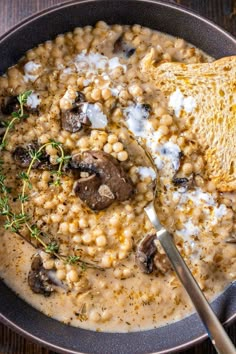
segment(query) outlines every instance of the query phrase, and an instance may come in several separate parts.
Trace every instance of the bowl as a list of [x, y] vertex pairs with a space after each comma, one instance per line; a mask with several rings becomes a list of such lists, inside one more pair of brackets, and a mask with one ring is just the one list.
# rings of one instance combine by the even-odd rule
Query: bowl
[[[127, 24], [137, 23], [176, 36], [181, 37], [216, 58], [236, 54], [236, 40], [229, 34], [213, 23], [192, 12], [172, 4], [153, 0], [81, 0], [59, 5], [30, 17], [16, 26], [0, 38], [0, 74], [4, 73], [7, 68], [16, 63], [26, 51], [40, 43], [53, 38], [58, 34], [69, 31], [78, 26], [93, 25], [99, 20], [103, 20], [110, 24], [116, 23]], [[196, 314], [192, 314], [177, 322], [152, 330], [128, 333], [100, 333], [68, 326], [50, 318], [39, 312], [23, 301], [0, 280], [0, 319], [4, 323], [28, 338], [61, 353], [80, 353], [127, 354], [140, 353], [169, 353], [185, 349], [198, 343], [207, 337], [205, 330]], [[236, 316], [236, 283], [232, 283], [212, 303], [213, 308], [222, 322], [231, 323]]]

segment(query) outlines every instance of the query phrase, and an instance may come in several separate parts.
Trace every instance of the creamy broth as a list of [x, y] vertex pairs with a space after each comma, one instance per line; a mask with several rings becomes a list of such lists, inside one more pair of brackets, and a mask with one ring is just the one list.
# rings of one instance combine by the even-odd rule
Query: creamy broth
[[[98, 331], [126, 332], [154, 328], [184, 317], [192, 311], [190, 303], [159, 245], [155, 243], [156, 251], [155, 266], [150, 274], [145, 274], [137, 263], [137, 247], [145, 236], [154, 234], [154, 230], [144, 212], [144, 207], [153, 199], [152, 184], [158, 174], [160, 194], [156, 204], [159, 217], [164, 226], [174, 235], [176, 244], [208, 299], [212, 299], [235, 279], [236, 245], [225, 241], [235, 233], [234, 221], [236, 206], [234, 193], [218, 193], [213, 183], [207, 179], [204, 173], [204, 160], [197, 139], [179, 118], [182, 109], [189, 112], [194, 109], [194, 97], [183, 98], [178, 90], [167, 98], [152, 85], [140, 70], [140, 64], [147, 53], [154, 48], [156, 62], [177, 61], [188, 63], [208, 62], [213, 59], [183, 40], [136, 25], [132, 26], [108, 25], [100, 20], [95, 27], [76, 28], [73, 32], [60, 35], [53, 41], [49, 41], [27, 52], [17, 65], [9, 69], [0, 79], [0, 97], [17, 96], [30, 89], [25, 105], [28, 117], [17, 123], [7, 136], [6, 145], [1, 153], [3, 161], [2, 172], [6, 177], [4, 184], [12, 188], [8, 203], [15, 214], [23, 207], [17, 198], [22, 192], [22, 179], [17, 176], [28, 169], [16, 163], [16, 149], [34, 144], [38, 149], [45, 144], [45, 167], [39, 164], [29, 172], [30, 187], [26, 184], [28, 199], [24, 201], [24, 211], [32, 217], [29, 223], [48, 236], [42, 239], [47, 245], [51, 237], [59, 246], [59, 257], [43, 251], [43, 245], [30, 237], [29, 230], [24, 224], [20, 230], [21, 234], [36, 245], [37, 250], [18, 235], [4, 228], [5, 216], [1, 216], [0, 256], [0, 277], [24, 300], [47, 315], [67, 324]], [[133, 188], [133, 193], [123, 201], [124, 195], [115, 198], [111, 193], [112, 204], [102, 210], [92, 210], [76, 193], [77, 178], [88, 178], [86, 170], [79, 177], [64, 168], [61, 175], [56, 174], [61, 149], [51, 143], [52, 140], [60, 143], [66, 156], [74, 156], [92, 150], [110, 154], [124, 170]], [[46, 295], [34, 293], [27, 283], [32, 261], [37, 251], [42, 259], [44, 270], [52, 272], [62, 284]], [[75, 131], [62, 123], [62, 112], [70, 112], [82, 97], [76, 108], [90, 126]], [[157, 172], [150, 166], [128, 138], [130, 134], [142, 137], [155, 162]], [[176, 180], [177, 175], [183, 179]]]

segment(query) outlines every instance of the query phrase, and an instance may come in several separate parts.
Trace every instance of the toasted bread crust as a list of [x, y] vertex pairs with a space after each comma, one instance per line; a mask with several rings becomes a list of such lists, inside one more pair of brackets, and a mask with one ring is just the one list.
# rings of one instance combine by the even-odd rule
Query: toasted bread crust
[[195, 64], [169, 63], [165, 63], [155, 68], [153, 58], [153, 53], [149, 52], [143, 60], [142, 65], [142, 70], [149, 74], [151, 80], [155, 80], [155, 84], [167, 97], [179, 89], [184, 98], [194, 98], [195, 108], [188, 113], [182, 108], [177, 118], [185, 120], [186, 126], [194, 132], [205, 158], [206, 164], [206, 173], [209, 178], [215, 182], [216, 188], [220, 191], [231, 191], [236, 190], [236, 56], [226, 57], [211, 63]]

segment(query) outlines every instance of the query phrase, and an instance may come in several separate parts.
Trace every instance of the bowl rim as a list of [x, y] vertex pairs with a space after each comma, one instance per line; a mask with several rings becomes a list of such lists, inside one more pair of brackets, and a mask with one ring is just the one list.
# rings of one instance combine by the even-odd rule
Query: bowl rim
[[[47, 8], [32, 14], [23, 19], [16, 24], [11, 27], [5, 32], [0, 36], [0, 42], [8, 38], [8, 36], [19, 30], [21, 28], [44, 15], [49, 14], [55, 11], [82, 3], [101, 2], [101, 3], [105, 0], [70, 0], [68, 1], [64, 1], [61, 3], [53, 5]], [[155, 3], [167, 8], [173, 8], [194, 17], [216, 29], [223, 34], [236, 43], [236, 37], [220, 26], [212, 20], [199, 14], [195, 11], [187, 8], [179, 4], [175, 4], [171, 2], [166, 2], [165, 0], [127, 0], [131, 2], [140, 2]], [[118, 0], [125, 2], [126, 0]], [[169, 0], [167, 1], [173, 1]]]
[[[37, 344], [42, 345], [52, 350], [56, 350], [58, 353], [67, 354], [87, 354], [79, 351], [75, 351], [71, 349], [61, 348], [60, 346], [51, 343], [46, 340], [39, 338], [28, 331], [22, 328], [18, 325], [9, 319], [0, 312], [0, 322], [14, 330], [17, 333]], [[174, 353], [180, 351], [186, 350], [201, 343], [205, 340], [209, 338], [207, 333], [204, 333], [196, 338], [188, 341], [169, 349], [165, 349], [157, 352], [152, 352], [152, 354], [167, 354]], [[220, 322], [226, 327], [233, 323], [236, 319], [236, 312], [230, 316], [226, 321]], [[225, 291], [231, 287], [236, 287], [236, 281], [227, 286], [220, 295], [222, 295]], [[191, 313], [184, 317], [183, 319], [187, 318], [193, 315], [195, 313], [191, 311]], [[29, 306], [33, 307], [32, 306], [27, 303], [25, 303]], [[25, 302], [21, 297], [20, 299]], [[168, 326], [168, 324], [163, 326]], [[4, 286], [8, 287], [7, 285]], [[38, 311], [37, 309], [34, 310]], [[42, 315], [46, 316], [45, 314]]]
[[[68, 1], [64, 1], [32, 14], [23, 19], [3, 33], [0, 37], [0, 43], [8, 39], [11, 35], [38, 19], [45, 15], [50, 14], [56, 11], [83, 3], [104, 2], [104, 0], [72, 0]], [[195, 18], [208, 25], [230, 39], [236, 46], [236, 37], [210, 19], [201, 15], [195, 11], [187, 8], [182, 5], [169, 2], [165, 2], [165, 0], [127, 0], [130, 2], [140, 2], [153, 3], [168, 8], [174, 9]], [[32, 334], [28, 331], [22, 328], [0, 312], [0, 322], [8, 326], [19, 334], [35, 343], [42, 345], [50, 349], [55, 350], [59, 353], [78, 354], [84, 354], [84, 353], [60, 347], [36, 336]], [[167, 354], [185, 350], [202, 342], [208, 338], [208, 334], [204, 333], [196, 338], [188, 341], [169, 349], [165, 349], [157, 352], [153, 352], [153, 354]], [[236, 312], [223, 322], [223, 325], [231, 325], [236, 319]], [[236, 282], [233, 282], [220, 293], [217, 297], [226, 291], [227, 288], [236, 285]], [[183, 318], [191, 316], [192, 312]], [[125, 3], [126, 0], [118, 0]]]

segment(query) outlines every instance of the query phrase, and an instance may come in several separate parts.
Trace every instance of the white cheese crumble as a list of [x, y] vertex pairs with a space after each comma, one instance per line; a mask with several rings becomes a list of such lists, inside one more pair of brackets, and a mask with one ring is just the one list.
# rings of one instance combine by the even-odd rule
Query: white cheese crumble
[[175, 169], [173, 170], [178, 170], [178, 169], [180, 165], [180, 155], [181, 151], [178, 145], [170, 141], [169, 141], [162, 145], [159, 150], [161, 157], [162, 158], [166, 159], [171, 162], [172, 166]]
[[147, 132], [147, 130], [150, 130], [151, 126], [149, 122], [147, 120], [149, 116], [149, 111], [141, 104], [136, 104], [132, 105], [131, 105], [124, 110], [124, 113], [126, 117], [127, 118], [126, 123], [129, 129], [135, 136], [146, 137], [145, 135]]
[[176, 117], [179, 117], [182, 109], [184, 109], [187, 113], [191, 113], [196, 107], [196, 103], [195, 99], [191, 96], [187, 97], [185, 97], [179, 89], [175, 89], [177, 90], [171, 94], [169, 100], [169, 106], [174, 109], [174, 110]]
[[126, 65], [121, 64], [118, 57], [114, 57], [110, 59], [107, 57], [98, 53], [89, 53], [88, 54], [86, 50], [84, 51], [83, 51], [75, 57], [75, 65], [78, 72], [82, 72], [86, 71], [88, 73], [97, 73], [100, 69], [100, 71], [104, 71], [106, 70], [111, 71], [118, 67], [122, 67], [125, 73], [126, 71]]
[[224, 204], [220, 204], [220, 206], [219, 207], [215, 207], [213, 211], [213, 220], [212, 224], [215, 225], [216, 225], [219, 220], [220, 219], [227, 214], [227, 208]]
[[190, 219], [185, 223], [184, 222], [183, 227], [182, 229], [177, 231], [176, 234], [181, 237], [184, 241], [188, 241], [191, 236], [195, 236], [199, 235], [200, 231], [199, 227], [195, 226], [193, 223], [191, 219]]
[[200, 208], [207, 218], [209, 224], [214, 226], [218, 223], [223, 216], [227, 214], [227, 207], [223, 204], [217, 205], [217, 201], [214, 198], [210, 193], [204, 192], [199, 188], [195, 188], [197, 189], [182, 193], [178, 191], [173, 192], [173, 199], [178, 205], [178, 209], [181, 211], [192, 210], [196, 207]]
[[61, 73], [61, 77], [64, 77], [69, 75], [74, 72], [73, 71], [70, 67], [68, 67], [64, 69], [62, 68], [63, 69]]
[[131, 105], [124, 110], [124, 115], [127, 117], [126, 122], [128, 128], [136, 137], [140, 137], [146, 140], [146, 145], [152, 155], [152, 157], [158, 169], [162, 169], [165, 161], [171, 162], [171, 164], [174, 170], [178, 170], [180, 163], [180, 153], [181, 151], [178, 145], [170, 141], [166, 142], [164, 145], [160, 145], [160, 140], [163, 135], [161, 131], [154, 131], [154, 130], [151, 124], [148, 120], [149, 112], [144, 105], [140, 104], [134, 104], [136, 105]]
[[179, 201], [179, 204], [182, 205], [187, 203], [190, 201], [196, 206], [202, 206], [204, 205], [209, 207], [210, 206], [216, 206], [216, 202], [211, 194], [207, 193], [208, 192], [203, 192], [201, 188], [197, 188], [194, 190], [188, 191], [184, 193], [177, 191], [173, 193], [173, 197], [175, 201]]
[[109, 71], [110, 69], [111, 71], [117, 68], [118, 67], [122, 67], [124, 72], [126, 72], [127, 68], [126, 65], [124, 65], [119, 62], [119, 58], [118, 57], [114, 57], [110, 59], [109, 59], [108, 63], [109, 67]]
[[24, 73], [25, 73], [24, 77], [24, 81], [26, 82], [30, 81], [33, 82], [37, 79], [39, 75], [36, 73], [41, 66], [41, 65], [36, 63], [32, 61], [28, 61], [24, 66]]
[[117, 97], [118, 97], [120, 93], [123, 88], [121, 85], [118, 85], [118, 86], [114, 88], [115, 87], [111, 88], [110, 89], [110, 90], [112, 94], [112, 96]]
[[92, 81], [88, 79], [85, 79], [83, 82], [83, 86], [85, 87], [89, 85]]
[[63, 71], [64, 74], [71, 74], [72, 72], [72, 70], [69, 66], [67, 69], [66, 67]]
[[108, 123], [107, 116], [102, 112], [100, 108], [96, 103], [94, 104], [93, 104], [88, 103], [83, 105], [83, 111], [87, 116], [90, 121], [92, 126], [90, 127], [97, 129], [106, 127], [107, 123]]
[[149, 177], [153, 180], [157, 179], [156, 178], [156, 173], [152, 167], [149, 167], [141, 166], [137, 168], [139, 174], [141, 179], [143, 180], [148, 177]]
[[34, 109], [35, 108], [37, 108], [41, 101], [41, 99], [40, 99], [38, 94], [34, 92], [33, 92], [28, 96], [27, 101], [27, 105], [30, 107]]
[[175, 191], [173, 194], [173, 201], [177, 202], [178, 204], [177, 208], [182, 212], [188, 212], [190, 216], [196, 207], [200, 209], [205, 215], [204, 225], [200, 226], [193, 225], [193, 221], [190, 217], [182, 226], [182, 229], [176, 231], [176, 235], [182, 238], [184, 242], [184, 249], [191, 248], [191, 254], [190, 259], [193, 261], [199, 258], [201, 254], [201, 249], [199, 245], [196, 249], [196, 244], [194, 239], [196, 236], [200, 236], [202, 231], [206, 232], [216, 225], [222, 218], [227, 212], [227, 207], [223, 204], [217, 205], [217, 202], [214, 198], [210, 193], [204, 192], [199, 187], [194, 190], [185, 192]]

